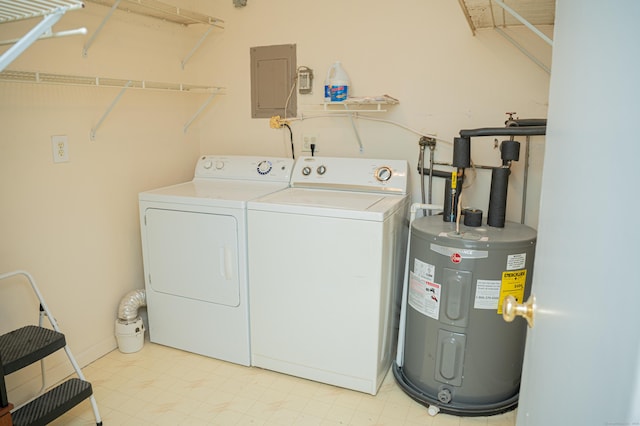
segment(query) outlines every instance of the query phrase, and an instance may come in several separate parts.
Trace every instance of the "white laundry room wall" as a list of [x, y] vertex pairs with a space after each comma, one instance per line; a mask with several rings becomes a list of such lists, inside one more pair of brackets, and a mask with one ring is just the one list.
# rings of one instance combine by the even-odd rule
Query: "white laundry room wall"
[[[323, 81], [329, 65], [340, 59], [351, 78], [354, 96], [390, 95], [401, 101], [384, 113], [368, 114], [388, 122], [355, 120], [364, 148], [360, 153], [350, 120], [340, 116], [290, 121], [298, 157], [303, 134], [318, 135], [318, 155], [407, 159], [411, 164], [414, 202], [419, 200], [419, 180], [416, 174], [419, 132], [437, 135], [436, 160], [451, 161], [450, 143], [460, 129], [503, 125], [506, 111], [516, 111], [520, 118], [546, 118], [549, 75], [491, 29], [472, 34], [457, 2], [438, 0], [410, 0], [402, 3], [364, 0], [248, 0], [246, 7], [236, 8], [231, 0], [164, 0], [179, 6], [225, 19], [225, 30], [214, 30], [182, 69], [180, 63], [204, 34], [202, 26], [183, 27], [117, 10], [83, 58], [82, 49], [109, 10], [88, 1], [84, 10], [70, 12], [53, 28], [57, 31], [86, 26], [89, 35], [38, 41], [7, 68], [13, 70], [226, 87], [224, 93], [216, 97], [186, 131], [182, 130], [207, 99], [208, 95], [128, 89], [111, 110], [120, 89], [82, 86], [11, 83], [0, 82], [0, 194], [2, 202], [0, 229], [0, 273], [23, 268], [34, 276], [82, 366], [115, 349], [114, 323], [119, 301], [128, 291], [144, 287], [137, 196], [141, 191], [191, 179], [197, 157], [202, 154], [290, 155], [289, 135], [286, 129], [269, 129], [269, 120], [250, 118], [250, 47], [292, 43], [297, 45], [297, 64], [313, 68], [315, 76], [312, 95], [298, 95], [298, 118], [321, 106]], [[22, 278], [0, 281], [0, 333], [37, 320], [37, 306]], [[535, 227], [544, 138], [533, 138], [527, 221]], [[17, 400], [38, 387], [39, 368], [10, 377], [9, 386]], [[549, 66], [551, 49], [526, 30], [507, 30]], [[488, 187], [487, 172], [478, 171], [467, 200], [469, 204], [486, 210]], [[472, 157], [477, 164], [499, 165], [499, 157], [492, 140], [473, 142]], [[515, 166], [507, 218], [519, 220], [522, 162]], [[69, 162], [53, 163], [51, 136], [67, 135]], [[36, 21], [0, 25], [0, 40], [21, 37]], [[49, 380], [56, 381], [70, 371], [61, 355], [48, 360]], [[434, 201], [441, 201], [442, 182], [436, 179]], [[92, 141], [89, 133], [106, 114]]]
[[[95, 140], [91, 140], [90, 132], [109, 109], [121, 89], [83, 86], [10, 83], [0, 83], [0, 191], [2, 202], [0, 228], [0, 272], [24, 269], [33, 275], [80, 364], [85, 365], [115, 348], [114, 324], [119, 301], [128, 291], [144, 287], [138, 218], [137, 195], [140, 191], [191, 179], [199, 150], [198, 126], [194, 124], [185, 135], [183, 126], [206, 99], [206, 95], [128, 89], [96, 130]], [[68, 12], [54, 28], [55, 32], [85, 26], [89, 35], [38, 41], [9, 66], [8, 70], [31, 71], [69, 75], [179, 83], [199, 83], [195, 77], [180, 67], [180, 61], [198, 39], [200, 32], [168, 23], [117, 11], [89, 49], [87, 57], [82, 56], [82, 48], [110, 9], [88, 2], [83, 10]], [[28, 282], [21, 278], [0, 281], [0, 333], [37, 321], [38, 305], [28, 290]], [[15, 374], [7, 379], [12, 400], [17, 402], [39, 386], [39, 367]], [[47, 359], [49, 384], [69, 373], [70, 366], [61, 352]], [[36, 20], [0, 25], [0, 40], [19, 37], [36, 24]], [[52, 135], [67, 135], [69, 162], [53, 163]]]
[[[546, 118], [549, 75], [496, 31], [488, 29], [472, 34], [458, 2], [417, 0], [402, 2], [359, 0], [292, 1], [288, 0], [248, 0], [245, 7], [235, 8], [230, 0], [215, 5], [226, 21], [226, 29], [217, 40], [208, 42], [204, 48], [211, 54], [200, 55], [189, 65], [207, 72], [211, 79], [225, 85], [227, 94], [207, 112], [200, 135], [202, 153], [264, 154], [290, 156], [289, 132], [286, 128], [270, 130], [269, 119], [251, 119], [250, 47], [295, 43], [298, 66], [306, 66], [314, 70], [313, 94], [298, 95], [298, 115], [291, 122], [296, 156], [301, 155], [303, 135], [317, 135], [318, 156], [406, 159], [411, 163], [413, 200], [420, 201], [420, 182], [417, 171], [419, 133], [437, 135], [436, 161], [451, 162], [451, 142], [462, 128], [503, 127], [509, 110], [521, 118]], [[328, 68], [338, 59], [351, 78], [353, 96], [374, 96], [387, 94], [399, 100], [399, 105], [386, 106], [387, 113], [361, 114], [380, 120], [387, 120], [395, 124], [355, 119], [363, 148], [361, 153], [350, 119], [343, 117], [310, 118], [322, 107], [324, 82]], [[544, 137], [532, 137], [530, 171], [528, 177], [526, 223], [536, 227]], [[465, 191], [465, 204], [487, 211], [490, 170], [467, 171], [471, 187]], [[551, 47], [529, 29], [523, 27], [506, 32], [550, 68]], [[524, 175], [524, 144], [520, 162], [514, 163], [508, 202], [508, 220], [520, 221], [521, 198]], [[472, 138], [472, 160], [479, 165], [499, 166], [500, 156], [492, 138]], [[436, 178], [433, 200], [442, 202], [443, 180]], [[214, 5], [202, 0], [194, 3], [213, 10]], [[542, 30], [551, 37], [553, 28], [543, 26]], [[209, 61], [217, 61], [221, 66], [215, 66]]]

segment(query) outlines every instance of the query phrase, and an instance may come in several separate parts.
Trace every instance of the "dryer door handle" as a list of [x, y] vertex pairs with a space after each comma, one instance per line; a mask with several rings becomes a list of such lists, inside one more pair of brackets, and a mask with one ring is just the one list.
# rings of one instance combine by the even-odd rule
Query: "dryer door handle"
[[233, 256], [232, 252], [229, 247], [224, 246], [219, 248], [219, 259], [220, 273], [223, 278], [228, 281], [234, 278], [233, 269]]

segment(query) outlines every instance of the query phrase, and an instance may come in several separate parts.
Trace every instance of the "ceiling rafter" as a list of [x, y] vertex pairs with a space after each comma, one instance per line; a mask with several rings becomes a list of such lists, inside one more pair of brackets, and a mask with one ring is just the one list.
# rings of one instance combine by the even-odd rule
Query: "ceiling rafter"
[[528, 28], [550, 46], [553, 46], [553, 40], [536, 27], [542, 25], [554, 25], [555, 19], [555, 0], [458, 0], [465, 17], [473, 35], [476, 35], [477, 30], [488, 28], [493, 29], [516, 47], [546, 72], [550, 74], [550, 69], [507, 33], [505, 29], [509, 27], [524, 26]]

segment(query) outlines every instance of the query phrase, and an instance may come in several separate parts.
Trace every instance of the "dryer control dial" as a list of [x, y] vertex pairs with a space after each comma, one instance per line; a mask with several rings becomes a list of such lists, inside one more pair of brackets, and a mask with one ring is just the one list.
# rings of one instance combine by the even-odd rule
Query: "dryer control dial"
[[203, 164], [203, 168], [207, 170], [210, 169], [213, 165], [213, 164], [211, 160], [206, 160]]
[[322, 165], [320, 165], [316, 170], [319, 175], [324, 175], [326, 172], [326, 166]]
[[389, 180], [392, 176], [393, 173], [390, 167], [386, 166], [382, 166], [382, 167], [377, 168], [374, 173], [375, 178], [379, 181], [381, 182], [385, 182]]
[[302, 174], [305, 176], [309, 176], [311, 173], [311, 167], [307, 166], [305, 166], [302, 170]]
[[224, 168], [225, 164], [223, 161], [219, 160], [215, 162], [215, 168], [218, 170], [220, 170]]
[[265, 175], [269, 173], [272, 169], [272, 164], [271, 162], [267, 160], [263, 160], [258, 164], [257, 168], [257, 172], [261, 175]]

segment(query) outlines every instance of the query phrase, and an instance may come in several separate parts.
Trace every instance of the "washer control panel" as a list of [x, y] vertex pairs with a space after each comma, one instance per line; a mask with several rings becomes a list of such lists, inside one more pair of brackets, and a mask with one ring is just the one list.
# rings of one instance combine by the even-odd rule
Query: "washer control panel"
[[304, 187], [324, 189], [336, 189], [367, 192], [389, 192], [406, 194], [408, 190], [408, 163], [403, 160], [391, 160], [352, 158], [328, 157], [301, 157], [296, 160], [291, 180], [291, 187]]
[[250, 180], [285, 182], [290, 180], [294, 162], [293, 159], [272, 157], [236, 156], [226, 156], [204, 155], [199, 158], [196, 165], [195, 178]]

